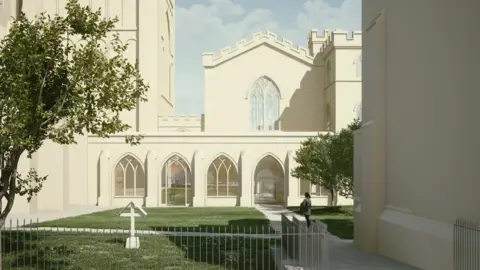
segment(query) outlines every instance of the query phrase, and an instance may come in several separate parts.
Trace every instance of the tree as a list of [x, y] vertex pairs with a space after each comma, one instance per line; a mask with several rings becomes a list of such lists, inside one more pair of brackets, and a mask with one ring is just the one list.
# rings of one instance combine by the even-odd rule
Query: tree
[[300, 179], [307, 180], [326, 189], [330, 192], [330, 200], [332, 205], [335, 206], [337, 201], [337, 193], [343, 196], [348, 197], [353, 196], [353, 147], [353, 132], [361, 127], [361, 122], [356, 118], [347, 128], [343, 129], [338, 133], [330, 133], [323, 135], [319, 134], [317, 137], [309, 138], [301, 143], [300, 149], [296, 151], [294, 159], [299, 165], [292, 170], [292, 176]]
[[[5, 208], [0, 203], [0, 227], [4, 224], [7, 216], [13, 207], [16, 195], [25, 196], [29, 200], [40, 191], [46, 176], [40, 176], [33, 170], [23, 177], [16, 171], [20, 157], [25, 153], [29, 157], [39, 149], [46, 139], [61, 144], [74, 144], [76, 135], [92, 134], [102, 137], [127, 130], [131, 127], [120, 120], [120, 112], [134, 109], [137, 103], [145, 100], [145, 94], [148, 88], [139, 75], [138, 67], [122, 55], [128, 48], [113, 31], [118, 19], [102, 19], [100, 10], [94, 11], [89, 7], [81, 7], [77, 0], [68, 0], [66, 7], [66, 16], [41, 14], [31, 21], [20, 11], [11, 26], [9, 32], [0, 43], [0, 201], [5, 198], [6, 202]], [[139, 143], [141, 136], [126, 136], [126, 142], [134, 145]], [[106, 56], [107, 44], [110, 48], [111, 57]], [[113, 36], [107, 39], [107, 34]]]
[[340, 195], [347, 197], [352, 197], [354, 192], [353, 181], [354, 174], [353, 170], [354, 162], [354, 131], [361, 128], [361, 121], [358, 119], [354, 119], [352, 123], [338, 133], [334, 135], [331, 141], [331, 155], [334, 173], [338, 176], [340, 186], [339, 191]]
[[337, 200], [337, 192], [340, 186], [337, 176], [334, 172], [330, 151], [331, 152], [330, 146], [334, 135], [331, 134], [321, 135], [320, 134], [316, 137], [309, 138], [301, 143], [300, 149], [296, 151], [294, 159], [297, 163], [299, 165], [292, 170], [291, 175], [299, 179], [310, 181], [312, 184], [319, 185], [329, 191], [330, 195], [330, 202], [332, 206], [336, 206]]

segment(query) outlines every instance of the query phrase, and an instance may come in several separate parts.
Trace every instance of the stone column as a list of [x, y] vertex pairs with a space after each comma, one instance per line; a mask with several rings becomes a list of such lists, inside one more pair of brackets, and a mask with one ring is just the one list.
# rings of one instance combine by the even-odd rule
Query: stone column
[[252, 207], [254, 205], [253, 196], [253, 185], [254, 177], [252, 171], [252, 164], [249, 151], [242, 151], [240, 155], [240, 173], [241, 180], [240, 184], [241, 192], [240, 202], [240, 206], [248, 207]]
[[206, 178], [205, 167], [204, 163], [203, 152], [197, 150], [194, 154], [192, 165], [192, 172], [194, 183], [194, 187], [193, 206], [197, 207], [201, 207], [206, 205], [206, 192], [205, 194], [206, 186]]
[[105, 151], [102, 151], [99, 158], [99, 167], [98, 165], [99, 173], [99, 178], [97, 183], [100, 187], [100, 194], [98, 198], [98, 206], [110, 206], [112, 202], [112, 198], [113, 194], [112, 190], [113, 180], [110, 176], [110, 160], [109, 153]]
[[161, 201], [160, 198], [161, 194], [159, 185], [158, 170], [159, 167], [157, 163], [157, 154], [153, 151], [148, 151], [146, 158], [145, 170], [146, 182], [146, 197], [145, 201], [146, 207], [158, 207]]
[[287, 154], [287, 163], [285, 167], [286, 168], [285, 177], [286, 185], [288, 192], [287, 191], [288, 197], [287, 195], [286, 202], [287, 206], [290, 206], [297, 205], [297, 203], [299, 195], [299, 179], [292, 176], [291, 175], [291, 170], [297, 166], [297, 164], [294, 159], [294, 152], [290, 150]]

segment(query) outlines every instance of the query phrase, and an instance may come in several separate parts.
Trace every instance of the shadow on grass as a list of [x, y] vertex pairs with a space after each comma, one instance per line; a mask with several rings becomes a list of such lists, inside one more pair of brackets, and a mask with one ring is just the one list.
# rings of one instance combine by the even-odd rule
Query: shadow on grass
[[271, 234], [276, 232], [270, 227], [270, 221], [265, 219], [239, 219], [235, 220], [229, 220], [227, 225], [209, 225], [187, 226], [151, 226], [151, 230], [157, 231], [176, 232], [186, 232], [209, 233], [224, 233], [247, 234]]
[[260, 219], [241, 219], [229, 222], [224, 226], [201, 225], [196, 227], [159, 227], [153, 229], [174, 232], [194, 232], [194, 235], [175, 234], [159, 235], [140, 234], [140, 249], [130, 250], [124, 247], [127, 234], [105, 234], [64, 232], [24, 231], [2, 231], [2, 240], [4, 269], [117, 269], [215, 269], [234, 269], [238, 270], [257, 269], [274, 270], [275, 266], [274, 256], [270, 248], [280, 243], [279, 236], [269, 228], [268, 221]]
[[[2, 243], [3, 269], [20, 269], [24, 268], [31, 269], [62, 269], [68, 265], [67, 260], [69, 255], [75, 252], [73, 248], [61, 243], [54, 245], [40, 245], [37, 243], [43, 240], [37, 233], [14, 231], [2, 231], [1, 238]], [[52, 257], [51, 254], [65, 254], [61, 257]]]
[[[312, 216], [324, 216], [337, 215], [352, 216], [353, 214], [353, 210], [351, 206], [320, 206], [318, 207], [312, 207]], [[288, 207], [288, 209], [298, 214], [301, 214], [300, 211], [299, 207]]]
[[[215, 269], [256, 270], [275, 270], [275, 258], [271, 248], [280, 244], [279, 234], [274, 231], [264, 222], [256, 222], [256, 220], [237, 220], [226, 226], [214, 226], [202, 225], [193, 228], [179, 227], [174, 227], [168, 228], [169, 231], [184, 232], [194, 232], [199, 234], [185, 236], [179, 235], [174, 235], [167, 237], [178, 248], [183, 250], [185, 259], [209, 265]], [[250, 227], [245, 225], [250, 223]]]
[[337, 236], [342, 239], [353, 239], [354, 237], [354, 227], [353, 220], [349, 219], [336, 219], [333, 218], [329, 219], [321, 219], [321, 221], [328, 225], [328, 231], [332, 234]]

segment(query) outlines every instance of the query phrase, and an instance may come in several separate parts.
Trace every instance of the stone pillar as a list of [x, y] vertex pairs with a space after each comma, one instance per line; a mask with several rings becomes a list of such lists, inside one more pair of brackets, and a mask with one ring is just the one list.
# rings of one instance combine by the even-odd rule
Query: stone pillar
[[202, 151], [195, 151], [192, 164], [192, 172], [194, 183], [194, 187], [193, 206], [197, 207], [201, 207], [206, 205], [206, 177], [204, 160]]
[[100, 188], [100, 193], [98, 199], [98, 206], [110, 206], [112, 202], [112, 198], [113, 194], [112, 189], [112, 180], [110, 176], [110, 158], [108, 152], [102, 151], [99, 158], [99, 167], [98, 165], [99, 173], [99, 178], [97, 184]]
[[158, 169], [159, 167], [157, 163], [157, 157], [156, 153], [152, 151], [148, 151], [146, 158], [145, 173], [147, 184], [145, 204], [146, 207], [158, 207], [161, 201], [160, 198], [161, 194], [159, 184], [159, 180], [158, 175], [159, 177]]
[[285, 174], [286, 186], [286, 190], [288, 190], [287, 194], [288, 194], [286, 201], [287, 206], [296, 206], [297, 204], [298, 199], [299, 195], [299, 179], [295, 178], [296, 177], [291, 176], [291, 170], [297, 166], [297, 164], [294, 159], [294, 152], [290, 150], [287, 154], [287, 162], [285, 165], [286, 170]]
[[239, 165], [241, 181], [240, 183], [241, 193], [240, 202], [240, 206], [247, 207], [251, 207], [254, 205], [253, 196], [253, 184], [254, 178], [252, 164], [249, 151], [242, 151], [240, 155], [240, 163]]

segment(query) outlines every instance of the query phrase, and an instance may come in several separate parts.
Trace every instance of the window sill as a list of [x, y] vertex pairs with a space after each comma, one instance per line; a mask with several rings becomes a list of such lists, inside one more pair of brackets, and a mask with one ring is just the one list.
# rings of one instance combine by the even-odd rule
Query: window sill
[[234, 195], [236, 196], [207, 196], [207, 198], [236, 198], [239, 196]]

